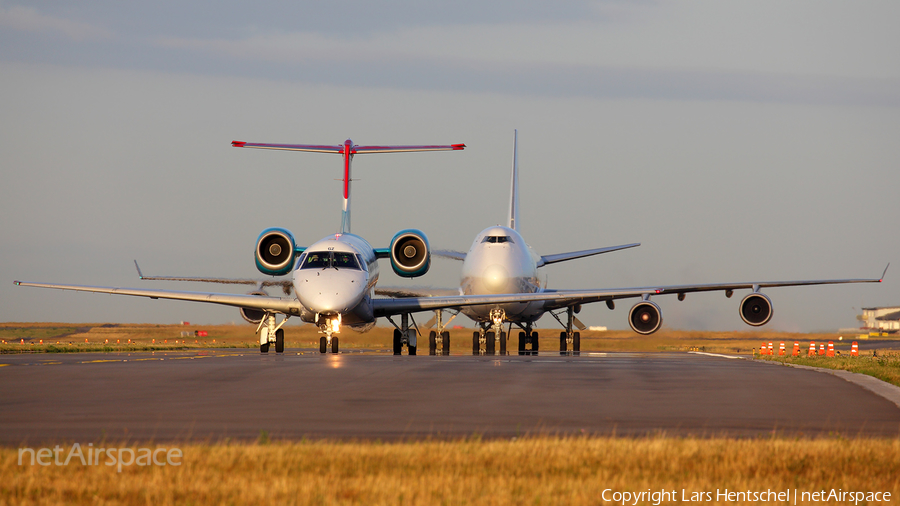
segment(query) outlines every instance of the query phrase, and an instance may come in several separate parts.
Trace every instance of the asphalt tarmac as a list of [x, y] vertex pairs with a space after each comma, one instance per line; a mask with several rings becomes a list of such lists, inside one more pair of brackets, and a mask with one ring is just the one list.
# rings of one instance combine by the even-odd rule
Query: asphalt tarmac
[[750, 361], [683, 353], [639, 354], [589, 354], [579, 357], [542, 356], [446, 357], [348, 353], [324, 356], [310, 350], [288, 350], [284, 355], [263, 355], [251, 350], [204, 350], [184, 352], [12, 355], [0, 356], [0, 444], [15, 445], [65, 441], [218, 441], [224, 439], [254, 440], [264, 433], [271, 439], [323, 438], [385, 440], [479, 436], [504, 438], [540, 434], [646, 435], [651, 434], [754, 437], [774, 434], [795, 435], [900, 436], [900, 407], [860, 386], [829, 374]]

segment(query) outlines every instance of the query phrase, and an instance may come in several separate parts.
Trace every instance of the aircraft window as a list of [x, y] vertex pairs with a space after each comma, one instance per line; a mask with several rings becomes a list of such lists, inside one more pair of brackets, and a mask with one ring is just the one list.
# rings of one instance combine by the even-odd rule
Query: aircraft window
[[358, 264], [355, 256], [353, 253], [341, 252], [334, 252], [333, 257], [333, 264], [335, 268], [358, 270], [360, 270], [359, 264]]
[[325, 251], [321, 252], [310, 252], [306, 254], [306, 257], [300, 269], [319, 268], [327, 268], [329, 265], [329, 252]]
[[356, 257], [363, 271], [364, 270], [368, 270], [366, 262], [365, 262], [360, 254], [357, 254]]
[[333, 268], [360, 270], [359, 264], [356, 259], [356, 256], [352, 253], [323, 251], [325, 252], [308, 252], [300, 268], [302, 269], [323, 268], [321, 269], [335, 267]]
[[513, 242], [510, 236], [485, 236], [482, 241], [482, 243], [513, 243]]

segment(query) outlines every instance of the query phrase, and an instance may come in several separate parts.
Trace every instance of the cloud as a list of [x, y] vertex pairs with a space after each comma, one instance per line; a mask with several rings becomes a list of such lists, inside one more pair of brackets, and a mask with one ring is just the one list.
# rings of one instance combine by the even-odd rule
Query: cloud
[[95, 40], [112, 38], [113, 34], [108, 30], [85, 23], [41, 14], [36, 8], [17, 6], [10, 7], [0, 7], [0, 27], [8, 28], [16, 31], [45, 34], [59, 35], [75, 41]]

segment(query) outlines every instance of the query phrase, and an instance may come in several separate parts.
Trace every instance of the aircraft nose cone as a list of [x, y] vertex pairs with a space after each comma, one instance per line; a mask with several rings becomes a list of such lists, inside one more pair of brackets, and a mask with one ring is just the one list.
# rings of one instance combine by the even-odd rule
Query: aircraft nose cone
[[483, 276], [483, 281], [487, 289], [495, 293], [505, 293], [508, 291], [509, 277], [509, 273], [502, 265], [494, 264], [485, 269]]
[[321, 272], [316, 276], [295, 280], [295, 291], [298, 299], [303, 306], [311, 311], [322, 314], [345, 313], [357, 305], [364, 295], [365, 285], [364, 280], [358, 280], [351, 277], [340, 276], [341, 279], [333, 279], [339, 276], [329, 276], [327, 270], [323, 276]]

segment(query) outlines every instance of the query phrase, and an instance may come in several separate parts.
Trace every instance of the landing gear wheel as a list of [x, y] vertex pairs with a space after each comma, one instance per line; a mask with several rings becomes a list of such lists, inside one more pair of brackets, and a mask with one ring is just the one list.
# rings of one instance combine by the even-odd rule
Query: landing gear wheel
[[573, 338], [573, 355], [578, 356], [580, 356], [580, 334], [579, 332], [575, 332]]
[[539, 351], [539, 337], [538, 332], [533, 332], [532, 335], [531, 339], [532, 349], [532, 353], [533, 355], [537, 355]]
[[269, 352], [269, 344], [267, 343], [260, 345], [260, 352], [264, 354]]
[[429, 355], [431, 356], [436, 355], [436, 350], [437, 346], [436, 341], [437, 334], [436, 331], [429, 331]]
[[507, 353], [507, 333], [501, 331], [500, 336], [500, 342], [499, 351], [500, 355], [506, 355]]
[[276, 334], [275, 349], [276, 353], [284, 353], [284, 329], [277, 329]]
[[477, 355], [476, 356], [480, 354], [480, 345], [479, 340], [480, 336], [479, 332], [473, 332], [473, 355]]
[[408, 345], [408, 353], [410, 356], [414, 356], [417, 355], [417, 346]]
[[320, 341], [319, 350], [321, 354], [323, 354], [327, 353], [327, 340], [325, 336], [321, 336], [323, 337], [320, 337]]
[[561, 332], [560, 335], [560, 355], [567, 355], [567, 333], [565, 332]]
[[339, 352], [339, 338], [337, 337], [333, 337], [332, 339], [331, 346], [331, 350], [333, 354], [338, 354]]
[[393, 355], [400, 355], [402, 350], [402, 346], [401, 331], [398, 329], [394, 329], [393, 334]]
[[521, 356], [526, 354], [525, 348], [526, 346], [526, 337], [524, 332], [518, 332], [518, 354]]
[[450, 335], [448, 331], [441, 332], [442, 340], [442, 354], [446, 356], [450, 356]]
[[485, 355], [495, 355], [495, 332], [490, 331], [485, 334], [486, 339], [485, 348]]

